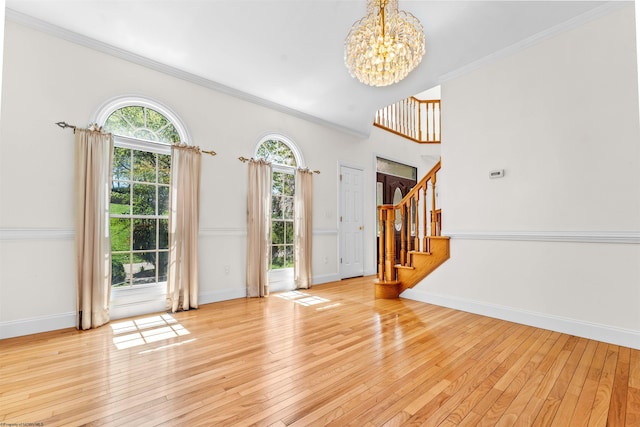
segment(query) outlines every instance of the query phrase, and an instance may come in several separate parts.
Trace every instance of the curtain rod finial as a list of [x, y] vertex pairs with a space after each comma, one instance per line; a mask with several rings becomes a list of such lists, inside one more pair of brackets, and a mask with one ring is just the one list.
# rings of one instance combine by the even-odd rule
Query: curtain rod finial
[[67, 128], [71, 128], [76, 129], [76, 126], [71, 125], [63, 121], [62, 121], [54, 123], [62, 129]]

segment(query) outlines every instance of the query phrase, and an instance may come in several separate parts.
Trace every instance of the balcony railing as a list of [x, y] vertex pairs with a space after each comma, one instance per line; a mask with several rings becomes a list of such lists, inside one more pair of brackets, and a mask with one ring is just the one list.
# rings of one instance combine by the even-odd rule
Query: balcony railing
[[441, 131], [440, 100], [421, 100], [411, 97], [385, 107], [377, 111], [375, 116], [374, 125], [419, 143], [440, 143], [441, 139]]

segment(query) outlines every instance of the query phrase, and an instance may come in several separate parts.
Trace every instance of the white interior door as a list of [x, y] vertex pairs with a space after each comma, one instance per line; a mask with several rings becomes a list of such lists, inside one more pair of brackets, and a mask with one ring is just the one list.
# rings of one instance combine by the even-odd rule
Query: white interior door
[[340, 165], [340, 220], [339, 224], [340, 234], [340, 278], [345, 278], [361, 276], [364, 274], [363, 258], [364, 242], [363, 195], [363, 170]]

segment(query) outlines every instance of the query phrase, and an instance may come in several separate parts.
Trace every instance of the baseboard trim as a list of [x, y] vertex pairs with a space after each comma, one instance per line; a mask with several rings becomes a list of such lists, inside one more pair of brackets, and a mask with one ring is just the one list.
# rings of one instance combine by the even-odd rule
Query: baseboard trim
[[428, 292], [421, 291], [411, 288], [402, 293], [401, 297], [427, 303], [517, 323], [586, 338], [621, 346], [640, 349], [640, 331], [619, 328], [536, 312], [517, 309], [510, 307], [459, 298]]
[[334, 274], [327, 274], [323, 275], [313, 276], [313, 284], [318, 285], [320, 284], [338, 281], [341, 279], [337, 273], [332, 273]]
[[231, 289], [216, 291], [212, 291], [199, 294], [199, 305], [212, 303], [241, 298], [246, 298], [246, 288], [234, 288], [236, 289]]
[[40, 316], [31, 318], [0, 322], [0, 339], [4, 339], [33, 334], [52, 331], [61, 329], [72, 328], [76, 326], [76, 312], [72, 312], [46, 316]]

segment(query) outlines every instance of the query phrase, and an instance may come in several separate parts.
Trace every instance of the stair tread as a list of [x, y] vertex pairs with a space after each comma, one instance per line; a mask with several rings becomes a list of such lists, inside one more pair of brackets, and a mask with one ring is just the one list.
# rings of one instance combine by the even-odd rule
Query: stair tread
[[393, 267], [400, 269], [416, 270], [415, 269], [415, 267], [411, 266], [405, 266], [398, 264], [397, 264]]
[[378, 281], [374, 282], [375, 285], [390, 286], [397, 286], [401, 282], [397, 280], [393, 280], [391, 281]]

